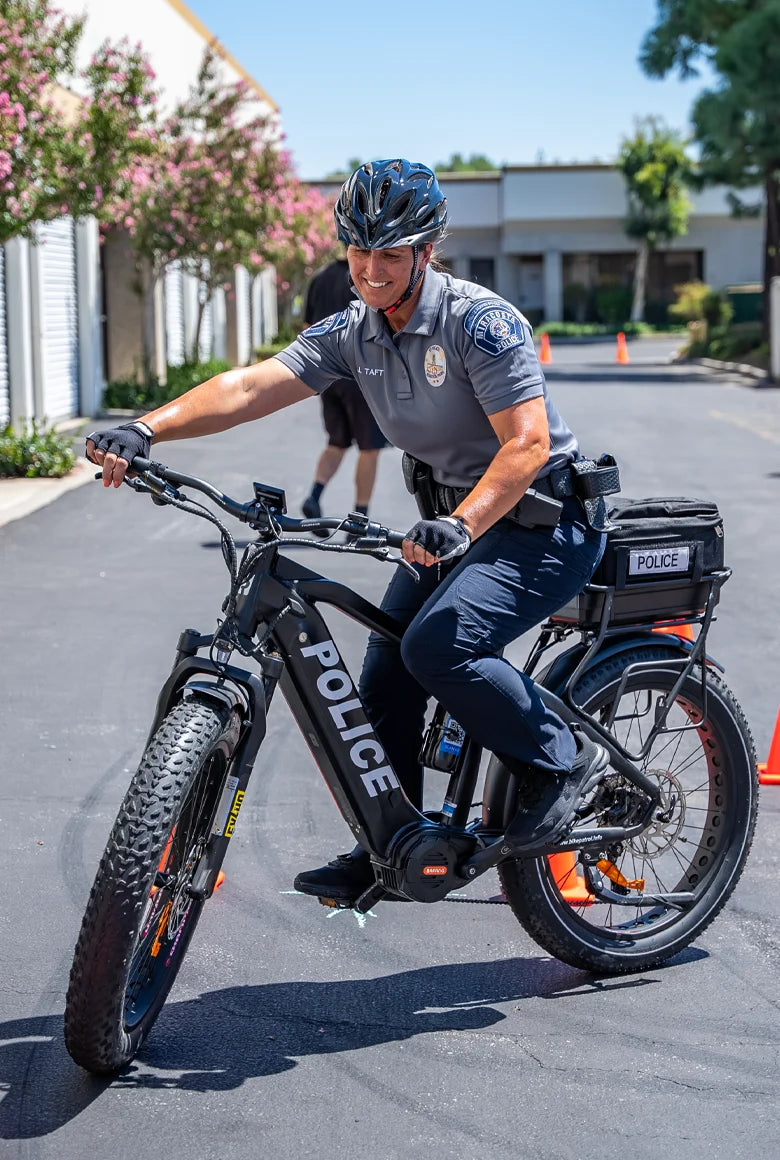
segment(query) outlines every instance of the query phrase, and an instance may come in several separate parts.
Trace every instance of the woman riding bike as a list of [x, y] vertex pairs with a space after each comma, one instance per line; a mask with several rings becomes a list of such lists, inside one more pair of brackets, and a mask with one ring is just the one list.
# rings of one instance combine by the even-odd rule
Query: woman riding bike
[[[305, 330], [285, 351], [261, 364], [220, 374], [134, 423], [88, 436], [87, 455], [102, 466], [104, 486], [120, 486], [135, 455], [149, 458], [151, 443], [215, 433], [264, 416], [320, 393], [339, 378], [354, 377], [386, 437], [406, 453], [422, 518], [409, 530], [401, 552], [416, 567], [419, 583], [401, 569], [390, 583], [382, 606], [406, 626], [401, 648], [375, 635], [369, 641], [359, 689], [365, 710], [411, 803], [422, 809], [422, 769], [419, 758], [427, 701], [434, 695], [477, 743], [500, 756], [521, 785], [520, 809], [511, 826], [516, 851], [561, 839], [586, 810], [608, 767], [605, 749], [570, 727], [543, 703], [530, 680], [500, 655], [510, 642], [560, 608], [587, 583], [603, 552], [603, 502], [578, 499], [580, 447], [549, 396], [525, 317], [492, 291], [439, 272], [431, 264], [434, 246], [446, 226], [446, 202], [432, 170], [400, 158], [361, 165], [343, 185], [335, 210], [338, 237], [347, 245], [350, 274], [359, 299], [345, 310]], [[359, 846], [327, 865], [295, 877], [297, 890], [350, 904], [374, 881], [368, 852]]]

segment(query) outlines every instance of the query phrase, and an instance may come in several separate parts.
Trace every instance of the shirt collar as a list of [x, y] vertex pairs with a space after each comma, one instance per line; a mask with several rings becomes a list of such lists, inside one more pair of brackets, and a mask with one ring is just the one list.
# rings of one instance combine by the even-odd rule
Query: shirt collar
[[[434, 331], [444, 293], [445, 284], [443, 276], [428, 266], [424, 274], [421, 291], [414, 311], [409, 321], [400, 334], [421, 334], [430, 336]], [[377, 339], [387, 332], [383, 315], [374, 308], [366, 307], [367, 331], [366, 338]]]

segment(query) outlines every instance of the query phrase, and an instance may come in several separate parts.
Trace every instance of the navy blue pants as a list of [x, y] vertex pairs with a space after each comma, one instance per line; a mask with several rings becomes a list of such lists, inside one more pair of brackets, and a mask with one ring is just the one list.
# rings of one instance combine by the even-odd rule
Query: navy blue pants
[[570, 770], [576, 752], [573, 735], [562, 719], [545, 707], [530, 679], [497, 654], [516, 638], [560, 608], [586, 584], [602, 555], [605, 537], [589, 528], [578, 500], [571, 497], [564, 502], [563, 517], [557, 527], [527, 529], [503, 519], [477, 540], [450, 571], [416, 566], [421, 578], [418, 584], [399, 567], [384, 596], [382, 607], [407, 627], [400, 647], [372, 633], [370, 637], [360, 680], [360, 695], [369, 718], [411, 802], [422, 808], [422, 769], [419, 758], [428, 699], [433, 695], [481, 746], [546, 771]]

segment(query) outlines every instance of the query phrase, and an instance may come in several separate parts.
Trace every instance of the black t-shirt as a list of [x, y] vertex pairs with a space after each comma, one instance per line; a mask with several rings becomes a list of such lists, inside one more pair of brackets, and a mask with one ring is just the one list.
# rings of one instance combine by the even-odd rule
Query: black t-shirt
[[304, 319], [307, 325], [311, 325], [331, 315], [347, 308], [354, 298], [350, 285], [348, 263], [346, 259], [334, 261], [313, 276], [308, 288], [304, 314]]

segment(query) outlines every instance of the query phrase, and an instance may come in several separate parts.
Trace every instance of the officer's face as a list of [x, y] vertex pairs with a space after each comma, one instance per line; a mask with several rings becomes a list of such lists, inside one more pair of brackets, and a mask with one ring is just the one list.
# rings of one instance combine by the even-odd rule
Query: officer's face
[[[386, 309], [393, 304], [405, 293], [411, 277], [413, 261], [413, 246], [404, 246], [381, 250], [363, 250], [353, 246], [349, 246], [347, 255], [352, 279], [358, 292], [367, 305], [380, 309]], [[418, 265], [423, 268], [427, 265], [432, 249], [431, 244], [419, 249]]]

